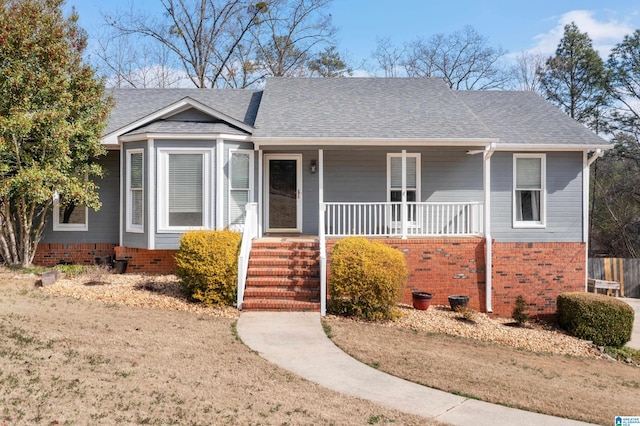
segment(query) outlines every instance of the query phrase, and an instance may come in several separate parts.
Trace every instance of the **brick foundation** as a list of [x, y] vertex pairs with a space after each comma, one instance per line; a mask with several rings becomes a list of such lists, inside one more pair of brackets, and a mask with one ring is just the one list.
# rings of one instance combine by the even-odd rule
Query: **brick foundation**
[[76, 264], [91, 265], [95, 264], [95, 257], [114, 255], [116, 244], [104, 243], [93, 244], [85, 243], [80, 244], [74, 243], [39, 243], [36, 252], [33, 264], [44, 266], [54, 266], [61, 263], [71, 263]]
[[128, 260], [128, 265], [127, 272], [166, 274], [174, 273], [175, 263], [174, 256], [178, 250], [151, 250], [118, 246], [115, 248], [116, 258]]
[[[531, 316], [544, 317], [555, 314], [557, 295], [564, 292], [585, 291], [585, 243], [498, 243], [494, 242], [492, 253], [493, 262], [492, 285], [492, 310], [495, 315], [510, 317], [518, 295], [523, 295], [529, 307], [528, 312]], [[404, 252], [409, 272], [408, 281], [402, 299], [403, 303], [411, 304], [411, 291], [418, 290], [434, 293], [432, 304], [448, 306], [448, 295], [469, 295], [469, 307], [486, 313], [485, 242], [484, 238], [466, 238], [448, 239], [434, 238], [430, 239], [380, 239], [376, 240]], [[327, 240], [328, 259], [335, 243], [340, 240]]]
[[492, 252], [493, 264], [492, 284], [493, 292], [493, 313], [504, 316], [511, 316], [516, 297], [521, 294], [529, 305], [528, 314], [535, 316], [546, 316], [554, 314], [556, 310], [556, 298], [558, 294], [565, 292], [584, 291], [585, 283], [586, 248], [584, 243], [494, 243]]
[[[460, 294], [469, 295], [469, 306], [474, 309], [484, 311], [485, 305], [485, 256], [484, 251], [485, 243], [483, 238], [432, 238], [428, 239], [375, 239], [399, 250], [405, 254], [409, 275], [402, 301], [408, 304], [412, 303], [411, 292], [416, 290], [429, 292], [434, 294], [432, 304], [448, 305], [448, 296]], [[328, 259], [335, 243], [340, 240], [327, 240]]]

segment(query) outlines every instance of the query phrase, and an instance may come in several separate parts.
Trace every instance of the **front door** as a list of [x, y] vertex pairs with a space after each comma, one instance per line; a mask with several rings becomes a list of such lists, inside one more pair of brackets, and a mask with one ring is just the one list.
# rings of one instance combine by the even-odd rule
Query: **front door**
[[266, 232], [302, 232], [302, 154], [269, 154], [264, 156], [266, 161], [265, 180], [265, 192], [266, 196], [265, 217], [267, 226]]

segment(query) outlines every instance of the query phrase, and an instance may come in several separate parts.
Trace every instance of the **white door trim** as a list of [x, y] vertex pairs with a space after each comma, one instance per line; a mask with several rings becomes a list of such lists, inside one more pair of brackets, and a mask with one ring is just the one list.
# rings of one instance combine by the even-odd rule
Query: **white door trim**
[[[303, 188], [302, 183], [302, 154], [265, 154], [264, 181], [263, 194], [264, 192], [264, 207], [265, 229], [265, 233], [302, 233]], [[296, 192], [297, 196], [296, 205], [296, 228], [271, 228], [269, 218], [269, 184], [270, 160], [296, 160]]]

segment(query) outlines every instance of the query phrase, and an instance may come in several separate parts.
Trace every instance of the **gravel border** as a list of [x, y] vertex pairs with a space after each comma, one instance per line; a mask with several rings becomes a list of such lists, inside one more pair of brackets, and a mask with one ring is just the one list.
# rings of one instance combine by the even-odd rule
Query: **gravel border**
[[[575, 338], [548, 324], [532, 322], [523, 327], [514, 326], [511, 318], [491, 317], [468, 309], [466, 314], [454, 312], [447, 306], [432, 306], [426, 311], [417, 310], [407, 305], [400, 305], [400, 316], [397, 320], [378, 323], [387, 327], [398, 327], [434, 333], [440, 333], [498, 343], [536, 352], [543, 352], [584, 357], [599, 357], [602, 353], [590, 342]], [[240, 313], [235, 307], [209, 307], [189, 301], [176, 275], [113, 274], [103, 269], [94, 268], [85, 274], [59, 279], [55, 284], [41, 288], [47, 293], [79, 299], [141, 307], [177, 310], [234, 319], [239, 317]]]

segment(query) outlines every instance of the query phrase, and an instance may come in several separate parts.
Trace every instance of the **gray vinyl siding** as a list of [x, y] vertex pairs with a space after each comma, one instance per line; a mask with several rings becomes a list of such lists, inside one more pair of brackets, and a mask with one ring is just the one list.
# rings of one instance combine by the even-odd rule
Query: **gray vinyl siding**
[[[211, 228], [215, 229], [215, 221], [217, 205], [216, 204], [216, 166], [217, 162], [216, 157], [216, 140], [206, 141], [163, 140], [155, 142], [155, 165], [156, 187], [153, 191], [153, 199], [156, 207], [154, 220], [157, 230], [159, 213], [158, 208], [158, 177], [157, 168], [159, 149], [163, 148], [168, 149], [175, 148], [212, 149], [210, 178], [211, 186], [211, 190], [209, 196], [210, 213], [211, 219]], [[182, 232], [178, 233], [155, 232], [154, 239], [155, 249], [175, 249], [179, 248], [179, 242]]]
[[216, 120], [208, 114], [207, 114], [194, 108], [191, 108], [173, 115], [168, 119], [173, 121], [196, 122], [211, 122]]
[[492, 156], [491, 165], [491, 215], [492, 237], [499, 242], [581, 242], [583, 238], [583, 193], [582, 184], [583, 156], [582, 152], [550, 152], [546, 154], [546, 228], [513, 228], [513, 152], [497, 152]]
[[53, 215], [50, 213], [43, 235], [42, 243], [110, 243], [117, 244], [119, 239], [118, 229], [119, 199], [119, 151], [109, 151], [106, 156], [97, 161], [104, 168], [104, 177], [93, 180], [99, 187], [98, 191], [102, 205], [99, 211], [88, 209], [88, 231], [53, 231]]
[[[139, 248], [147, 248], [148, 244], [148, 240], [147, 236], [149, 231], [149, 210], [148, 195], [150, 190], [149, 183], [149, 178], [154, 169], [149, 160], [148, 155], [147, 143], [146, 142], [129, 142], [124, 145], [121, 159], [124, 170], [123, 178], [121, 184], [123, 207], [122, 211], [121, 224], [123, 231], [123, 238], [122, 245], [126, 247]], [[144, 173], [143, 177], [144, 185], [143, 189], [144, 193], [143, 198], [143, 214], [144, 232], [140, 233], [126, 232], [126, 212], [128, 208], [127, 201], [127, 185], [126, 187], [127, 175], [126, 165], [127, 159], [127, 150], [139, 150], [143, 150], [143, 159]]]
[[420, 150], [422, 157], [421, 202], [460, 202], [483, 201], [483, 158], [481, 154], [471, 155], [467, 154], [468, 148], [440, 147]]

